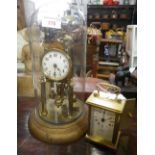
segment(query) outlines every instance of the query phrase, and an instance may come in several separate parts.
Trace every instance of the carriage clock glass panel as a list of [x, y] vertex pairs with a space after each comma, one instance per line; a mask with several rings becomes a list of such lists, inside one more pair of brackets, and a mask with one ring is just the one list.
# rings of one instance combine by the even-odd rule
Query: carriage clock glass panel
[[113, 135], [114, 126], [115, 122], [115, 113], [105, 110], [98, 108], [92, 108], [91, 115], [91, 119], [90, 117], [91, 122], [90, 123], [91, 125], [90, 130], [90, 134], [93, 135], [99, 135], [105, 138], [106, 140], [111, 141], [112, 141]]
[[[43, 5], [37, 10], [34, 12], [31, 18], [31, 23], [29, 29], [30, 41], [30, 47], [32, 55], [33, 83], [38, 105], [30, 115], [29, 122], [29, 128], [31, 133], [37, 138], [43, 141], [56, 144], [63, 143], [67, 143], [76, 140], [86, 132], [87, 124], [87, 109], [84, 104], [84, 97], [79, 93], [84, 92], [84, 84], [86, 49], [85, 51], [86, 43], [86, 22], [83, 13], [80, 11], [78, 3], [72, 3], [68, 0], [67, 1], [57, 0], [58, 1], [52, 0], [50, 2]], [[80, 87], [78, 87], [76, 81], [80, 81]]]

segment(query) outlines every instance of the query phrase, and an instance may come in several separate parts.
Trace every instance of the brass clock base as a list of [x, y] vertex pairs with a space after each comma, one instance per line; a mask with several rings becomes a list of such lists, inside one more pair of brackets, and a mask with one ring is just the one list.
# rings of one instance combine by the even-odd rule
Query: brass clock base
[[118, 146], [119, 141], [121, 133], [121, 131], [119, 131], [117, 137], [116, 142], [114, 143], [104, 140], [103, 137], [97, 136], [93, 136], [86, 134], [86, 139], [87, 139], [93, 142], [104, 146], [113, 150], [116, 150]]
[[73, 122], [62, 125], [55, 125], [42, 120], [36, 110], [37, 108], [32, 111], [29, 118], [29, 128], [32, 135], [38, 139], [45, 142], [53, 144], [61, 144], [70, 143], [77, 140], [86, 133], [87, 128], [88, 116], [87, 110], [84, 106], [85, 110], [81, 116], [76, 120]]

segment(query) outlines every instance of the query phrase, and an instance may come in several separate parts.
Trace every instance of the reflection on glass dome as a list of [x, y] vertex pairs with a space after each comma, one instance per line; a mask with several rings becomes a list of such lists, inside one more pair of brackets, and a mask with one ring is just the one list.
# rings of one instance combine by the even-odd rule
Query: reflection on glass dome
[[[83, 113], [83, 99], [82, 95], [77, 94], [74, 90], [75, 84], [74, 77], [82, 79], [85, 74], [85, 59], [86, 25], [85, 20], [83, 14], [79, 10], [77, 6], [68, 2], [60, 0], [57, 0], [57, 3], [47, 3], [41, 7], [33, 14], [30, 27], [29, 28], [31, 51], [32, 51], [33, 69], [33, 81], [36, 94], [39, 102], [39, 106], [35, 110], [42, 120], [50, 123], [57, 124], [62, 124], [72, 122], [80, 117]], [[83, 90], [84, 92], [84, 83], [81, 83]]]

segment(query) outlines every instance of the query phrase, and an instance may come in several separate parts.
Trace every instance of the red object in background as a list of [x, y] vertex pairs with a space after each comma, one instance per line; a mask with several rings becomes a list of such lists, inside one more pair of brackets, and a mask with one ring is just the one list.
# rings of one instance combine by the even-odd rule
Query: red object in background
[[104, 5], [113, 5], [113, 0], [104, 0]]
[[108, 0], [108, 5], [113, 5], [113, 0]]
[[117, 0], [103, 0], [103, 5], [119, 5], [119, 1]]
[[119, 5], [119, 1], [117, 0], [113, 0], [113, 5]]
[[103, 0], [103, 5], [108, 5], [108, 0]]

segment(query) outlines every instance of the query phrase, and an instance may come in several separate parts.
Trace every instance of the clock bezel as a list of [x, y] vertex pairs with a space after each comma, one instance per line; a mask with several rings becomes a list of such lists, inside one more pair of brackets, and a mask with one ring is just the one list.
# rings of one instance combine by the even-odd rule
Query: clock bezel
[[[47, 79], [54, 81], [65, 81], [63, 80], [67, 79], [67, 76], [68, 78], [71, 72], [72, 64], [72, 62], [70, 57], [64, 50], [56, 48], [52, 48], [50, 49], [45, 51], [42, 57], [41, 64], [42, 69], [42, 73], [44, 74]], [[69, 67], [67, 74], [61, 78], [54, 78], [50, 76], [45, 74], [45, 72], [43, 68], [43, 58], [46, 57], [44, 56], [50, 52], [56, 52], [60, 53], [64, 55], [68, 61], [69, 66], [68, 69]]]
[[[102, 107], [103, 108], [93, 105], [87, 104], [88, 106], [88, 111], [89, 109], [88, 116], [88, 128], [86, 136], [87, 139], [91, 141], [104, 146], [109, 148], [113, 150], [116, 150], [117, 148], [121, 133], [120, 128], [119, 130], [120, 124], [120, 116], [121, 114], [114, 112], [110, 110], [108, 110]], [[112, 141], [109, 141], [104, 137], [100, 135], [95, 135], [91, 133], [91, 123], [92, 123], [91, 119], [92, 109], [94, 108], [98, 108], [102, 110], [109, 111], [115, 113], [115, 119], [113, 131]]]

